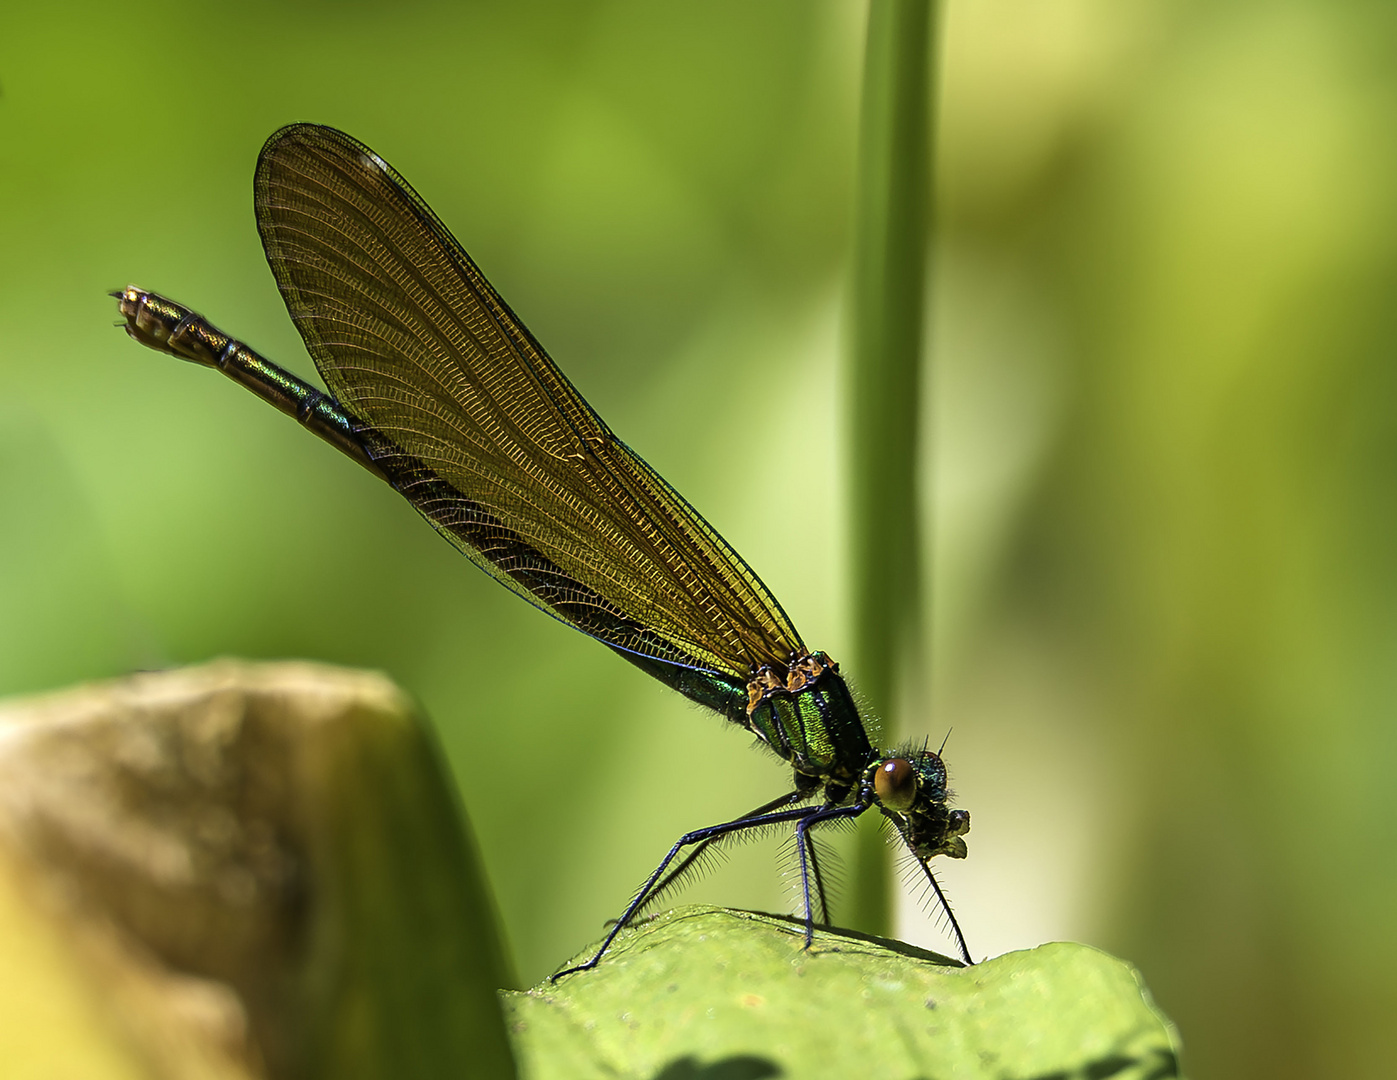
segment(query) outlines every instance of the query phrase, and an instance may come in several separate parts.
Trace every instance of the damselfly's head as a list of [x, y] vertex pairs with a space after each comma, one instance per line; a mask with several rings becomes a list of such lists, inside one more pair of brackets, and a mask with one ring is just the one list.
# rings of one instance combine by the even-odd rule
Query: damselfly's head
[[874, 800], [899, 829], [913, 853], [923, 863], [938, 854], [959, 859], [967, 856], [967, 846], [963, 837], [970, 829], [970, 816], [967, 810], [948, 808], [947, 771], [937, 752], [924, 749], [899, 756], [882, 757], [871, 765], [865, 783], [871, 783]]

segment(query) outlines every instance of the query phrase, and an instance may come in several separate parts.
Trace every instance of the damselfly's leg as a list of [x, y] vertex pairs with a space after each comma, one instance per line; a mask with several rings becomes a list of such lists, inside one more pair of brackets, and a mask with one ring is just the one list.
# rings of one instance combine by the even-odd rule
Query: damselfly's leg
[[[652, 903], [680, 881], [702, 855], [721, 838], [712, 837], [695, 845], [689, 853], [655, 885], [646, 901], [647, 904]], [[753, 809], [737, 820], [750, 819], [770, 813], [781, 807], [804, 801], [810, 796], [798, 789]]]
[[941, 909], [945, 914], [962, 959], [967, 966], [973, 966], [974, 962], [969, 951], [966, 941], [952, 909], [939, 883], [925, 860], [919, 859], [908, 843], [908, 849], [916, 860], [931, 888]]
[[[732, 821], [693, 831], [679, 838], [608, 933], [596, 953], [585, 963], [555, 974], [551, 978], [555, 981], [565, 975], [595, 967], [615, 938], [652, 897], [658, 883], [665, 878], [666, 870], [683, 849], [696, 844], [709, 843], [736, 832], [818, 816], [827, 809], [821, 806], [801, 807], [739, 818]], [[809, 890], [806, 886], [806, 913], [809, 920]], [[802, 842], [802, 872], [804, 873], [804, 859]]]
[[[814, 924], [810, 882], [813, 859], [813, 845], [809, 835], [810, 827], [827, 821], [845, 818], [856, 818], [868, 809], [868, 803], [855, 803], [851, 805], [834, 807], [827, 806], [816, 808], [815, 812], [797, 820], [796, 837], [800, 863], [805, 926], [805, 945], [808, 949], [813, 941], [813, 928]], [[814, 872], [821, 908], [825, 909], [825, 899], [823, 885], [816, 862]]]
[[830, 919], [828, 899], [824, 880], [812, 834], [806, 829], [805, 834], [805, 845], [811, 873], [815, 883], [821, 923], [826, 926], [830, 925]]

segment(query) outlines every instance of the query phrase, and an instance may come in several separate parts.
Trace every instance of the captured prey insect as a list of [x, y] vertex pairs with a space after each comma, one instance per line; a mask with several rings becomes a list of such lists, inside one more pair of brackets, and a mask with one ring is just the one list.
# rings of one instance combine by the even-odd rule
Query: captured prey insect
[[748, 730], [794, 769], [793, 790], [738, 818], [682, 836], [613, 925], [592, 959], [553, 977], [594, 967], [620, 932], [719, 839], [748, 830], [787, 824], [794, 829], [808, 947], [816, 917], [828, 921], [824, 883], [810, 832], [818, 826], [876, 809], [892, 822], [945, 912], [963, 959], [972, 962], [962, 934], [928, 864], [934, 856], [965, 857], [969, 812], [948, 808], [947, 774], [940, 755], [928, 749], [893, 752], [875, 748], [837, 665], [823, 652], [808, 650], [782, 608], [747, 564], [676, 490], [610, 431], [487, 281], [470, 257], [410, 185], [367, 146], [329, 127], [295, 123], [272, 134], [259, 156], [254, 179], [255, 210], [262, 243], [284, 301], [330, 393], [325, 395], [175, 302], [133, 286], [115, 294], [129, 334], [143, 345], [222, 371], [393, 486], [431, 525], [486, 573], [534, 605], [596, 639], [661, 682]]

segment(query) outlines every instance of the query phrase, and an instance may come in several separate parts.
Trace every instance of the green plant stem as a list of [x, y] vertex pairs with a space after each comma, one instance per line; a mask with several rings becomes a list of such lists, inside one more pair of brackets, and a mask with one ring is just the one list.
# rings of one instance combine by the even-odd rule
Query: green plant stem
[[[871, 0], [868, 19], [856, 204], [850, 360], [847, 383], [851, 413], [849, 447], [851, 587], [855, 642], [853, 671], [866, 704], [883, 719], [886, 739], [901, 728], [896, 712], [920, 634], [921, 576], [918, 561], [917, 447], [923, 336], [923, 302], [931, 195], [929, 172], [932, 0]], [[851, 924], [871, 933], [888, 934], [891, 924], [891, 888], [887, 849], [876, 828], [860, 830], [852, 892]]]

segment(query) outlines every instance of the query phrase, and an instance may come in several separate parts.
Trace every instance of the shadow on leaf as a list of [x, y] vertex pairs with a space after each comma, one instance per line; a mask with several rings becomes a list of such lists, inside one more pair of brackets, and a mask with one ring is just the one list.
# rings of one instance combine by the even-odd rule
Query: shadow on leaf
[[1035, 1076], [1030, 1080], [1112, 1080], [1117, 1077], [1128, 1075], [1139, 1080], [1174, 1080], [1181, 1075], [1177, 1055], [1171, 1052], [1155, 1050], [1141, 1058], [1113, 1055], [1089, 1063], [1076, 1070], [1061, 1071]]
[[656, 1074], [654, 1080], [762, 1080], [783, 1076], [783, 1069], [770, 1059], [749, 1055], [736, 1055], [705, 1065], [700, 1064], [697, 1058], [691, 1055], [672, 1061]]

